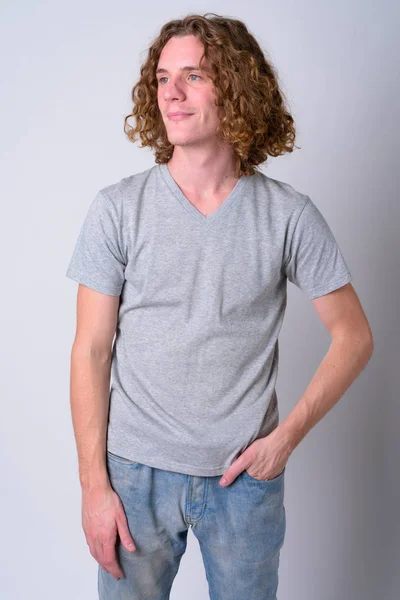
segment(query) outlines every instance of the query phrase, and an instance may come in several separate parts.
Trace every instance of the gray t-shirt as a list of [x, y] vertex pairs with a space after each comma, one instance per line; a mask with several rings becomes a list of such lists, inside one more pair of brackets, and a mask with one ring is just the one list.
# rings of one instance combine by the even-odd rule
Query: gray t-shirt
[[125, 178], [100, 190], [92, 201], [80, 232], [66, 275], [72, 279], [102, 293], [121, 296], [116, 334], [112, 357], [107, 449], [112, 453], [150, 466], [192, 475], [211, 476], [223, 474], [240, 453], [256, 439], [267, 435], [278, 426], [279, 416], [275, 386], [278, 370], [278, 337], [286, 308], [287, 278], [311, 299], [331, 292], [353, 279], [328, 224], [310, 197], [297, 191], [290, 185], [260, 173], [241, 177], [230, 194], [214, 213], [206, 217], [186, 198], [165, 165], [156, 164], [152, 168]]

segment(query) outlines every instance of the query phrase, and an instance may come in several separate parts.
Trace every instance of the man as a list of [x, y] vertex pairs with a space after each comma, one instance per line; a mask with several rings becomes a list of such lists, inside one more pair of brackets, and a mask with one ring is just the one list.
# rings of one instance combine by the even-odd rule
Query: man
[[[351, 275], [329, 226], [311, 199], [288, 184], [268, 177], [254, 167], [272, 156], [293, 150], [294, 121], [285, 108], [274, 71], [243, 22], [216, 16], [191, 15], [166, 24], [153, 44], [132, 95], [137, 126], [126, 133], [154, 150], [157, 165], [98, 191], [83, 225], [66, 275], [78, 281], [77, 330], [71, 357], [71, 404], [82, 489], [82, 524], [91, 553], [97, 561], [99, 598], [167, 599], [185, 549], [189, 525], [199, 541], [212, 600], [277, 599], [279, 554], [285, 537], [284, 476], [288, 458], [309, 430], [331, 409], [366, 365], [374, 349], [370, 327], [351, 282]], [[280, 425], [275, 386], [278, 364], [278, 336], [285, 312], [287, 278], [305, 292], [333, 338], [328, 351], [301, 399]]]

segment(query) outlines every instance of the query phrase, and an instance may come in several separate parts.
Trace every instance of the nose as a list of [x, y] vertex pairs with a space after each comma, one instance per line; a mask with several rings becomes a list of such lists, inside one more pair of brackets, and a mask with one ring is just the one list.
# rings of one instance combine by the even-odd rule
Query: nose
[[172, 80], [164, 85], [164, 89], [163, 91], [164, 99], [170, 101], [175, 99], [177, 100], [181, 100], [185, 98], [185, 94], [183, 88], [180, 83], [176, 80]]

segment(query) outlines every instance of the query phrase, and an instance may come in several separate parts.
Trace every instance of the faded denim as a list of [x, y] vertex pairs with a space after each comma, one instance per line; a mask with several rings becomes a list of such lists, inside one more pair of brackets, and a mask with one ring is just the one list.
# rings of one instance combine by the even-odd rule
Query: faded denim
[[118, 580], [98, 565], [98, 586], [99, 600], [169, 600], [172, 583], [178, 571], [181, 558], [186, 550], [188, 530], [191, 526], [194, 535], [198, 539], [208, 583], [210, 600], [277, 600], [279, 558], [286, 531], [286, 519], [284, 503], [284, 476], [286, 469], [274, 479], [263, 481], [254, 478], [244, 471], [227, 487], [219, 486], [220, 476], [194, 476], [156, 468], [126, 459], [107, 452], [107, 466], [112, 487], [120, 497], [127, 517], [129, 528], [137, 549], [132, 553], [126, 551], [117, 537], [117, 556], [125, 578]]

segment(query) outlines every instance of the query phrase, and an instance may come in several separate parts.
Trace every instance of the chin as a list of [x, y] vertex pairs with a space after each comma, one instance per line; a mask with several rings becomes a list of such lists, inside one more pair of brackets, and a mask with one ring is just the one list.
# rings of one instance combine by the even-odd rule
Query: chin
[[194, 141], [189, 138], [183, 136], [171, 135], [173, 136], [168, 136], [168, 139], [169, 143], [175, 146], [183, 146], [193, 142]]

